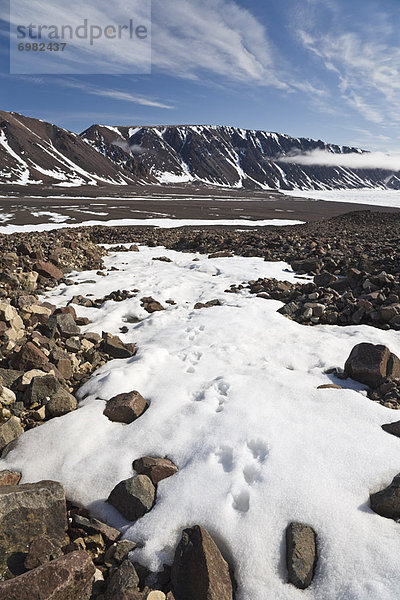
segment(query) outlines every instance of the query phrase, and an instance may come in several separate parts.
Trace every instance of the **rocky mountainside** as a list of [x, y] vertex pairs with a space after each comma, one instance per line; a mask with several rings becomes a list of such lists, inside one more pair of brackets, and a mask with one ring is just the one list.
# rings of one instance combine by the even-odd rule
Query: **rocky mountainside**
[[14, 113], [0, 111], [0, 184], [32, 185], [37, 184], [63, 186], [67, 187], [87, 185], [109, 184], [122, 185], [132, 182], [131, 178], [113, 163], [90, 146], [78, 135], [56, 126], [37, 119], [30, 118]]
[[0, 111], [0, 184], [17, 185], [39, 184], [66, 187], [90, 185], [115, 186], [131, 184], [187, 184], [240, 189], [305, 189], [378, 188], [400, 189], [400, 174], [378, 169], [351, 169], [342, 167], [295, 164], [284, 162], [283, 158], [289, 155], [321, 150], [337, 154], [362, 153], [360, 149], [334, 145], [305, 138], [295, 138], [282, 134], [220, 126], [171, 126], [115, 127], [103, 125], [93, 125], [79, 135], [40, 120]]

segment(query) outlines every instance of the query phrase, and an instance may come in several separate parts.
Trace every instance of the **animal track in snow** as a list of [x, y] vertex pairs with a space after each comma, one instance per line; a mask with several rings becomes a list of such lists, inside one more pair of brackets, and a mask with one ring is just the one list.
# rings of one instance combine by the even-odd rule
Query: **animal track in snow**
[[221, 377], [217, 377], [217, 378], [207, 383], [200, 391], [195, 393], [193, 397], [194, 401], [205, 402], [215, 405], [215, 411], [218, 413], [224, 411], [224, 405], [227, 401], [230, 387], [228, 383]]
[[263, 440], [257, 439], [248, 440], [241, 448], [236, 448], [226, 445], [220, 447], [215, 453], [218, 462], [222, 467], [223, 471], [231, 476], [232, 480], [232, 486], [229, 493], [232, 498], [232, 507], [239, 512], [246, 513], [250, 509], [251, 487], [262, 479], [262, 472], [269, 453], [268, 445]]

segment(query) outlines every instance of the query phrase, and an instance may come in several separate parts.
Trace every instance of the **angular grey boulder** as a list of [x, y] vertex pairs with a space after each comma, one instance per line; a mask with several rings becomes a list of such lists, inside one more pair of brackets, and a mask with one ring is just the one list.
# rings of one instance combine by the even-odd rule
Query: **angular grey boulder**
[[114, 506], [128, 521], [134, 521], [140, 518], [150, 511], [155, 501], [156, 489], [149, 477], [143, 475], [140, 475], [121, 481], [112, 491], [109, 496], [107, 502]]
[[294, 522], [289, 524], [286, 530], [286, 557], [289, 581], [299, 589], [305, 589], [311, 584], [317, 559], [316, 534], [310, 526], [301, 523]]

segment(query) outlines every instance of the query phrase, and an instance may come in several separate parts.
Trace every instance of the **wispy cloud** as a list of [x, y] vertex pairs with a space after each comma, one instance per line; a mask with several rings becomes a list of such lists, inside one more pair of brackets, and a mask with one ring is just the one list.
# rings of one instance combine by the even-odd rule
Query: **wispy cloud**
[[[329, 31], [323, 31], [317, 18], [308, 20], [298, 31], [298, 37], [304, 47], [321, 61], [325, 68], [337, 77], [337, 93], [349, 106], [360, 114], [365, 120], [375, 124], [381, 124], [389, 122], [400, 124], [400, 115], [398, 109], [398, 100], [400, 92], [400, 48], [394, 37], [395, 31], [382, 6], [376, 7], [374, 12], [368, 12], [368, 22], [359, 21], [349, 24], [337, 9], [337, 5], [332, 0], [329, 4], [332, 15]], [[314, 16], [317, 5], [313, 2]]]
[[229, 0], [204, 0], [200, 2], [193, 0], [153, 0], [153, 65], [154, 69], [176, 76], [192, 79], [200, 79], [206, 73], [229, 80], [285, 89], [289, 88], [286, 78], [277, 69], [278, 54], [270, 40], [266, 29], [250, 11]]
[[79, 89], [90, 95], [100, 96], [116, 100], [133, 103], [142, 106], [166, 109], [173, 109], [175, 106], [161, 102], [156, 99], [134, 94], [128, 92], [111, 89], [105, 89], [92, 85], [86, 83], [82, 83], [72, 79], [62, 78], [57, 78], [53, 82], [67, 88]]
[[400, 171], [400, 154], [388, 154], [381, 152], [351, 153], [343, 154], [335, 153], [323, 150], [316, 150], [306, 153], [283, 157], [280, 160], [285, 163], [292, 163], [304, 165], [313, 165], [328, 166], [345, 167], [355, 169], [381, 169], [391, 171]]

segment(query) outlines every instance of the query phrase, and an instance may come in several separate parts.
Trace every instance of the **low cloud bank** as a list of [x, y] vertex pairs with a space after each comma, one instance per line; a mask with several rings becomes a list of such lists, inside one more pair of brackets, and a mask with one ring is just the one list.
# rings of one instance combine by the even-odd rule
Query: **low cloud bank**
[[382, 152], [376, 152], [354, 153], [343, 154], [335, 153], [323, 150], [314, 150], [309, 152], [280, 158], [280, 162], [305, 165], [344, 167], [355, 169], [381, 169], [391, 171], [400, 171], [400, 154], [386, 154]]

